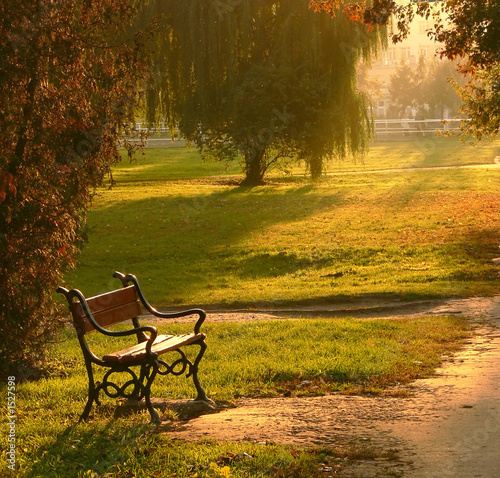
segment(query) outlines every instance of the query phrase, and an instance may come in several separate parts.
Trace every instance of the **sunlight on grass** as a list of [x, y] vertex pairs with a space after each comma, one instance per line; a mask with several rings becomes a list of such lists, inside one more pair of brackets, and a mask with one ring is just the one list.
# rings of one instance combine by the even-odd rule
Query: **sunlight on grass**
[[[470, 335], [471, 328], [464, 319], [440, 316], [411, 320], [300, 319], [221, 324], [208, 324], [204, 329], [209, 347], [200, 367], [200, 379], [209, 396], [221, 403], [231, 401], [238, 397], [319, 395], [341, 390], [345, 393], [383, 393], [394, 385], [407, 383], [416, 377], [432, 374], [444, 357], [459, 349]], [[317, 453], [305, 453], [298, 458], [287, 446], [259, 445], [255, 443], [221, 444], [214, 442], [183, 443], [154, 432], [154, 428], [148, 425], [149, 413], [145, 411], [120, 418], [113, 417], [118, 401], [104, 397], [101, 407], [94, 407], [90, 424], [76, 424], [85, 402], [86, 392], [86, 374], [78, 343], [73, 330], [67, 330], [49, 352], [48, 376], [37, 381], [18, 384], [17, 395], [18, 414], [16, 431], [18, 440], [18, 466], [23, 476], [101, 477], [154, 476], [167, 472], [179, 477], [206, 476], [211, 463], [218, 463], [218, 457], [231, 450], [233, 454], [246, 453], [254, 457], [251, 461], [235, 460], [231, 463], [232, 476], [268, 476], [279, 461], [279, 469], [289, 468], [304, 478], [317, 476], [319, 465]], [[160, 398], [193, 398], [194, 389], [191, 379], [183, 377], [158, 377], [153, 388], [153, 395]], [[92, 334], [95, 354], [100, 355], [110, 348], [109, 338]], [[177, 333], [186, 329], [186, 324], [161, 325], [160, 331]], [[336, 450], [330, 450], [329, 455], [336, 456]], [[165, 411], [163, 419], [170, 418]]]
[[[327, 161], [325, 171], [332, 173], [351, 171], [368, 171], [390, 169], [476, 165], [481, 164], [493, 164], [494, 157], [500, 155], [500, 142], [484, 143], [473, 145], [461, 143], [457, 137], [447, 138], [428, 136], [424, 138], [413, 138], [401, 141], [377, 141], [372, 143], [367, 154], [339, 160], [334, 159]], [[138, 160], [131, 162], [127, 159], [114, 168], [114, 177], [117, 181], [169, 179], [189, 179], [218, 176], [231, 177], [242, 179], [241, 160], [236, 160], [229, 164], [202, 161], [200, 154], [193, 148], [168, 148], [166, 149], [147, 149], [144, 156], [139, 156]], [[305, 164], [287, 165], [286, 170], [296, 175], [303, 175], [305, 171]], [[288, 176], [283, 170], [277, 169], [270, 172], [283, 177]]]
[[[494, 294], [498, 288], [498, 272], [490, 260], [498, 255], [500, 225], [499, 170], [486, 168], [391, 171], [400, 168], [490, 164], [499, 152], [498, 142], [473, 148], [446, 138], [427, 138], [375, 143], [367, 157], [339, 163], [332, 161], [326, 167], [333, 174], [314, 184], [303, 176], [303, 165], [292, 168], [292, 175], [279, 172], [270, 177], [267, 185], [251, 189], [236, 187], [242, 178], [237, 165], [202, 163], [198, 152], [188, 149], [148, 150], [138, 163], [123, 162], [114, 169], [115, 188], [99, 190], [88, 218], [88, 239], [77, 270], [67, 275], [67, 284], [90, 296], [121, 286], [111, 275], [114, 270], [136, 273], [149, 300], [157, 306], [213, 306], [259, 308], [332, 303], [361, 299], [394, 300]], [[256, 477], [279, 476], [314, 478], [325, 475], [323, 465], [341, 460], [347, 453], [338, 449], [298, 451], [285, 446], [253, 443], [183, 442], [171, 440], [148, 425], [148, 411], [115, 419], [117, 401], [105, 397], [92, 412], [92, 423], [75, 425], [86, 402], [87, 378], [78, 343], [72, 329], [66, 329], [47, 355], [43, 379], [18, 384], [16, 392], [17, 416], [17, 465], [21, 477], [129, 477], [172, 476], [190, 478], [210, 476]], [[200, 379], [208, 395], [223, 405], [242, 397], [306, 396], [334, 393], [397, 394], [416, 377], [432, 375], [443, 359], [461, 348], [472, 332], [465, 319], [439, 316], [408, 320], [293, 319], [244, 323], [210, 323], [210, 313], [202, 331], [207, 333], [208, 350], [200, 366]], [[184, 399], [194, 397], [193, 380], [182, 377], [157, 377], [152, 394], [161, 399]], [[89, 334], [96, 355], [110, 351], [109, 338]], [[159, 325], [161, 333], [189, 332], [186, 324]], [[0, 446], [6, 450], [6, 434], [1, 435]], [[163, 419], [174, 419], [172, 412], [165, 412]]]
[[[194, 151], [163, 150], [163, 156], [171, 159], [164, 163], [156, 150], [146, 177], [141, 165], [130, 168], [130, 179], [119, 182], [112, 190], [101, 190], [89, 217], [89, 241], [81, 257], [77, 271], [67, 275], [67, 284], [93, 295], [119, 286], [111, 277], [114, 270], [137, 274], [150, 301], [158, 306], [199, 305], [272, 307], [314, 302], [332, 303], [357, 297], [381, 297], [406, 299], [493, 294], [497, 289], [497, 271], [491, 260], [498, 252], [500, 198], [498, 194], [500, 179], [496, 169], [423, 170], [334, 176], [314, 184], [303, 178], [271, 178], [268, 185], [251, 189], [240, 188], [220, 176], [209, 179], [169, 179], [183, 174], [185, 155], [196, 161]], [[408, 143], [395, 143], [393, 152], [403, 154]]]

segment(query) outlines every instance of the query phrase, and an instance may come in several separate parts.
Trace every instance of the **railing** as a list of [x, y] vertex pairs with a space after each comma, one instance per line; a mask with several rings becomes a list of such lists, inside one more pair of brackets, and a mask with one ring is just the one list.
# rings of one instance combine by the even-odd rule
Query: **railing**
[[462, 119], [449, 119], [445, 120], [439, 119], [429, 119], [419, 120], [402, 118], [404, 119], [399, 119], [375, 120], [375, 131], [377, 138], [389, 136], [405, 136], [423, 134], [434, 134], [438, 131], [445, 132], [451, 132], [458, 131], [461, 121], [469, 121]]
[[[169, 137], [169, 139], [171, 135], [171, 131], [165, 122], [157, 123], [152, 124], [144, 122], [137, 122], [135, 125], [135, 129], [140, 132], [148, 132], [151, 137], [157, 136], [160, 137]], [[178, 138], [178, 131], [176, 128], [174, 136]]]
[[[378, 119], [374, 121], [376, 137], [378, 139], [395, 138], [407, 136], [413, 136], [434, 134], [438, 131], [445, 132], [454, 132], [459, 130], [461, 121], [470, 121], [465, 119], [430, 119], [418, 120], [417, 119]], [[137, 132], [149, 132], [147, 143], [150, 146], [158, 145], [158, 147], [164, 147], [169, 142], [176, 143], [184, 140], [177, 129], [175, 130], [173, 138], [169, 127], [164, 123], [149, 124], [145, 122], [138, 122], [134, 125]]]
[[140, 142], [138, 135], [140, 133], [147, 133], [147, 137], [144, 142], [145, 147], [161, 148], [165, 148], [178, 146], [186, 144], [178, 129], [174, 129], [174, 135], [165, 122], [158, 123], [136, 122], [133, 129], [135, 133], [131, 136], [125, 136], [129, 142]]

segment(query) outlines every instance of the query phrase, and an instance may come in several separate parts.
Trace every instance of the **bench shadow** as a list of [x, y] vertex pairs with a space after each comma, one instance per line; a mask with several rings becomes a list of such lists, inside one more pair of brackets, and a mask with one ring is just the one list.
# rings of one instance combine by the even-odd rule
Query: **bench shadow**
[[[37, 478], [43, 476], [63, 476], [67, 478], [81, 476], [105, 476], [114, 465], [124, 462], [127, 458], [123, 448], [128, 445], [133, 446], [134, 441], [149, 430], [149, 425], [131, 425], [125, 429], [121, 428], [121, 439], [117, 427], [115, 427], [110, 423], [102, 427], [96, 427], [83, 424], [77, 424], [70, 426], [57, 436], [55, 440], [48, 445], [40, 447], [33, 457], [33, 464], [25, 476], [29, 478]], [[93, 473], [83, 475], [86, 471]]]
[[[185, 421], [198, 417], [202, 415], [216, 413], [222, 410], [225, 406], [224, 404], [215, 402], [208, 402], [199, 400], [185, 399], [169, 400], [159, 399], [152, 397], [151, 400], [153, 407], [162, 413], [163, 419], [162, 423], [159, 427], [164, 427], [171, 424], [173, 419]], [[116, 408], [114, 414], [115, 417], [127, 417], [135, 415], [142, 412], [148, 412], [145, 401], [129, 400], [123, 403]]]
[[[42, 476], [59, 476], [67, 478], [82, 476], [109, 476], [115, 466], [125, 463], [130, 457], [130, 453], [144, 453], [140, 449], [139, 441], [146, 438], [149, 433], [153, 432], [158, 433], [165, 432], [173, 428], [182, 427], [190, 420], [205, 414], [217, 413], [228, 407], [223, 404], [210, 405], [206, 403], [192, 400], [158, 400], [152, 399], [154, 407], [162, 411], [163, 421], [158, 425], [152, 425], [148, 423], [149, 414], [143, 401], [139, 403], [123, 404], [115, 409], [114, 416], [110, 416], [109, 422], [105, 424], [77, 423], [68, 427], [61, 433], [51, 443], [39, 448], [33, 457], [33, 464], [25, 476], [29, 478], [38, 478]], [[117, 423], [115, 418], [120, 417], [133, 419], [139, 414], [138, 420], [144, 419], [143, 423], [127, 424]]]

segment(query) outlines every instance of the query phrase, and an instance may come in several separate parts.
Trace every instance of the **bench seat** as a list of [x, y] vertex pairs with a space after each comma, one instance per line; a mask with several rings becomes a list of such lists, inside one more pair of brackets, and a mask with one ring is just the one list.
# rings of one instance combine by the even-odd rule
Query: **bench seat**
[[[160, 355], [169, 351], [175, 350], [183, 346], [188, 345], [194, 342], [203, 340], [205, 338], [205, 334], [201, 333], [189, 333], [191, 334], [173, 335], [158, 335], [151, 348], [152, 353]], [[125, 362], [141, 360], [146, 357], [146, 342], [141, 343], [119, 351], [108, 354], [103, 356], [103, 360], [107, 362]]]

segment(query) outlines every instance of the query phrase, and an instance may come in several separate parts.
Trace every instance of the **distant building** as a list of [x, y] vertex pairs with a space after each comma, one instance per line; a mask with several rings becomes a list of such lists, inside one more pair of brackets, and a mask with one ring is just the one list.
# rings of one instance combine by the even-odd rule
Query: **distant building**
[[[427, 20], [416, 15], [410, 27], [410, 32], [407, 38], [402, 42], [394, 45], [390, 39], [387, 49], [381, 52], [378, 58], [373, 61], [366, 73], [369, 79], [374, 80], [379, 86], [379, 91], [371, 95], [374, 116], [377, 118], [386, 118], [388, 114], [391, 104], [391, 99], [389, 93], [389, 88], [391, 77], [396, 71], [397, 67], [404, 62], [408, 65], [416, 67], [420, 58], [430, 61], [437, 58], [436, 53], [443, 45], [429, 38], [428, 33], [433, 25], [432, 18]], [[407, 4], [409, 0], [399, 0], [398, 3], [403, 4]], [[419, 0], [410, 0], [415, 4]]]

